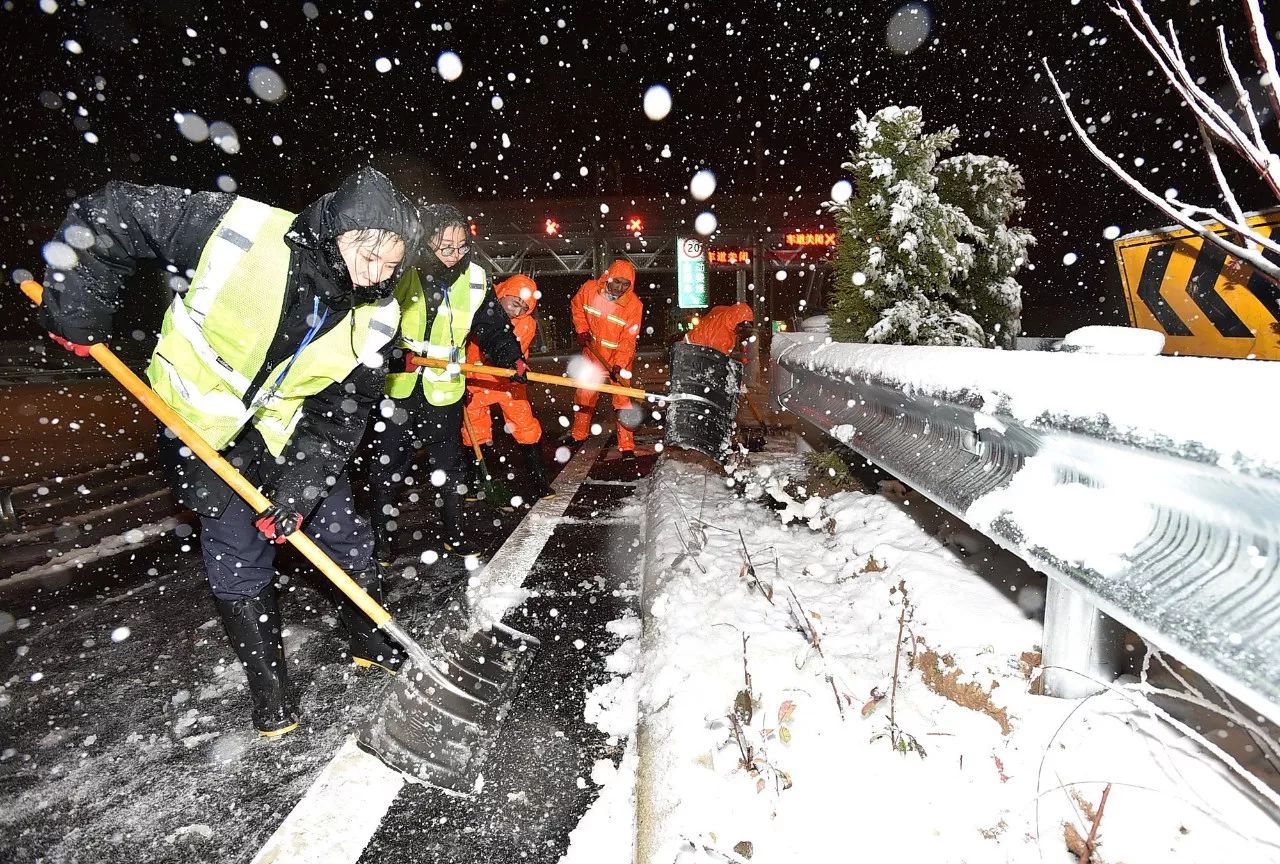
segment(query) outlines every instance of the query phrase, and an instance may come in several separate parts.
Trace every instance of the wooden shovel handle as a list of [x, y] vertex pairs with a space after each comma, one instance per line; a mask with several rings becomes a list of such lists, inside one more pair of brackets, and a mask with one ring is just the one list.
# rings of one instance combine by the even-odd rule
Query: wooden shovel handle
[[[263, 511], [272, 503], [157, 394], [118, 358], [104, 342], [91, 345], [90, 355], [138, 401], [151, 412], [245, 501], [255, 513]], [[382, 627], [392, 620], [390, 613], [367, 594], [364, 590], [303, 532], [296, 531], [285, 538], [295, 547], [378, 626]], [[38, 306], [42, 301], [43, 285], [28, 279], [21, 284], [22, 292]]]
[[[641, 389], [605, 383], [595, 384], [566, 377], [533, 372], [527, 372], [528, 380], [539, 383], [626, 396], [638, 399], [657, 398], [666, 394], [651, 394]], [[467, 375], [477, 375], [484, 374], [498, 377], [511, 378], [516, 374], [515, 370], [478, 364], [458, 364], [460, 372]], [[446, 369], [450, 363], [443, 359], [423, 357], [415, 354], [411, 362], [416, 366], [440, 369]]]

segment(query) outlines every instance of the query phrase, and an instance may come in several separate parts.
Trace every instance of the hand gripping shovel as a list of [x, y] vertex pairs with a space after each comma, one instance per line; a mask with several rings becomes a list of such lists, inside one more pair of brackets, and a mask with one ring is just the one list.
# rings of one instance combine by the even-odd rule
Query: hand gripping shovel
[[[286, 539], [379, 627], [404, 648], [410, 661], [402, 666], [375, 718], [359, 733], [358, 744], [413, 781], [435, 786], [456, 794], [469, 795], [520, 680], [527, 669], [538, 640], [498, 624], [487, 632], [470, 633], [470, 617], [460, 601], [451, 603], [438, 614], [427, 631], [434, 634], [425, 649], [306, 535], [299, 530]], [[179, 438], [258, 513], [272, 503], [213, 448], [143, 381], [119, 360], [105, 343], [93, 344], [90, 355]], [[22, 282], [21, 289], [37, 306], [42, 300], [43, 287], [31, 280]]]

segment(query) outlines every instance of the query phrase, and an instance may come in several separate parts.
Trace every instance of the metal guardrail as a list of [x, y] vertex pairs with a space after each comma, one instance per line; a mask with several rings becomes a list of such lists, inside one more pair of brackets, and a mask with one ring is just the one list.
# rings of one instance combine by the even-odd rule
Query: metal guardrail
[[[1060, 509], [1061, 529], [1055, 542], [1035, 541], [1020, 524], [1017, 503], [981, 527], [994, 541], [1093, 603], [1098, 609], [1183, 662], [1274, 721], [1280, 721], [1280, 478], [1265, 467], [1222, 467], [1213, 459], [1185, 448], [1123, 442], [1111, 431], [1044, 415], [1030, 422], [982, 411], [981, 398], [908, 391], [868, 370], [831, 372], [813, 368], [798, 339], [775, 343], [774, 402], [879, 465], [963, 520], [985, 496], [1004, 493], [1034, 457], [1033, 469]], [[1098, 526], [1098, 515], [1080, 510], [1098, 498], [1087, 493], [1078, 497], [1079, 507], [1072, 510], [1071, 488], [1100, 491], [1147, 521], [1147, 530], [1118, 552], [1105, 568], [1086, 566], [1073, 552], [1085, 538], [1071, 538], [1073, 526]], [[1009, 364], [1026, 356], [1009, 353]], [[1046, 656], [1053, 638], [1046, 632]]]

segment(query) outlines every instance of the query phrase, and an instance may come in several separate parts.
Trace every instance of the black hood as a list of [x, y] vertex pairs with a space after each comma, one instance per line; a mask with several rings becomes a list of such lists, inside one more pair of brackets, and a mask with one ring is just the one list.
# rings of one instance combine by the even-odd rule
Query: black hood
[[456, 208], [447, 204], [432, 204], [422, 206], [422, 243], [417, 258], [417, 267], [423, 277], [439, 285], [449, 286], [467, 269], [471, 261], [470, 251], [451, 267], [446, 267], [429, 246], [433, 237], [445, 228], [452, 225], [461, 226], [469, 244], [472, 240], [469, 230], [469, 220]]
[[[389, 296], [399, 278], [413, 262], [414, 253], [422, 246], [422, 222], [414, 204], [396, 189], [385, 175], [371, 167], [364, 167], [347, 177], [335, 192], [326, 194], [303, 210], [294, 221], [286, 239], [298, 253], [303, 276], [309, 278], [317, 295], [334, 309], [347, 309], [354, 305]], [[374, 286], [355, 288], [337, 247], [336, 238], [347, 231], [366, 229], [390, 231], [405, 239], [406, 259], [391, 278]]]

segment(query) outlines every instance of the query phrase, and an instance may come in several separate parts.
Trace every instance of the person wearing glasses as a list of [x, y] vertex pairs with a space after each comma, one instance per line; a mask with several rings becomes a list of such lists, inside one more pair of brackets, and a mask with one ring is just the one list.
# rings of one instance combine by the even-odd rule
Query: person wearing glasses
[[[638, 336], [643, 314], [643, 304], [633, 290], [636, 273], [633, 265], [624, 258], [612, 262], [603, 276], [585, 282], [571, 300], [571, 312], [577, 341], [584, 357], [597, 366], [599, 375], [615, 384], [630, 386]], [[591, 428], [591, 421], [599, 394], [596, 390], [575, 390], [574, 420], [567, 444], [575, 445], [585, 441]], [[613, 406], [618, 413], [617, 448], [623, 460], [635, 459], [634, 422], [628, 429], [628, 418], [640, 414], [627, 396], [613, 395]]]
[[[418, 366], [412, 361], [419, 356], [463, 364], [468, 340], [473, 341], [493, 365], [516, 369], [516, 383], [525, 383], [527, 368], [508, 316], [497, 299], [486, 270], [472, 260], [467, 219], [454, 207], [439, 204], [423, 207], [426, 244], [416, 266], [403, 275], [395, 291], [401, 310], [399, 341], [391, 356], [385, 396], [375, 421], [368, 474], [375, 535], [375, 558], [388, 565], [393, 559], [393, 542], [397, 526], [399, 495], [404, 485], [415, 485], [441, 510], [439, 551], [464, 558], [480, 554], [483, 547], [478, 528], [461, 524], [462, 495], [465, 491], [461, 445], [466, 378], [455, 366], [442, 369]], [[413, 456], [425, 448], [425, 459], [415, 461]]]

